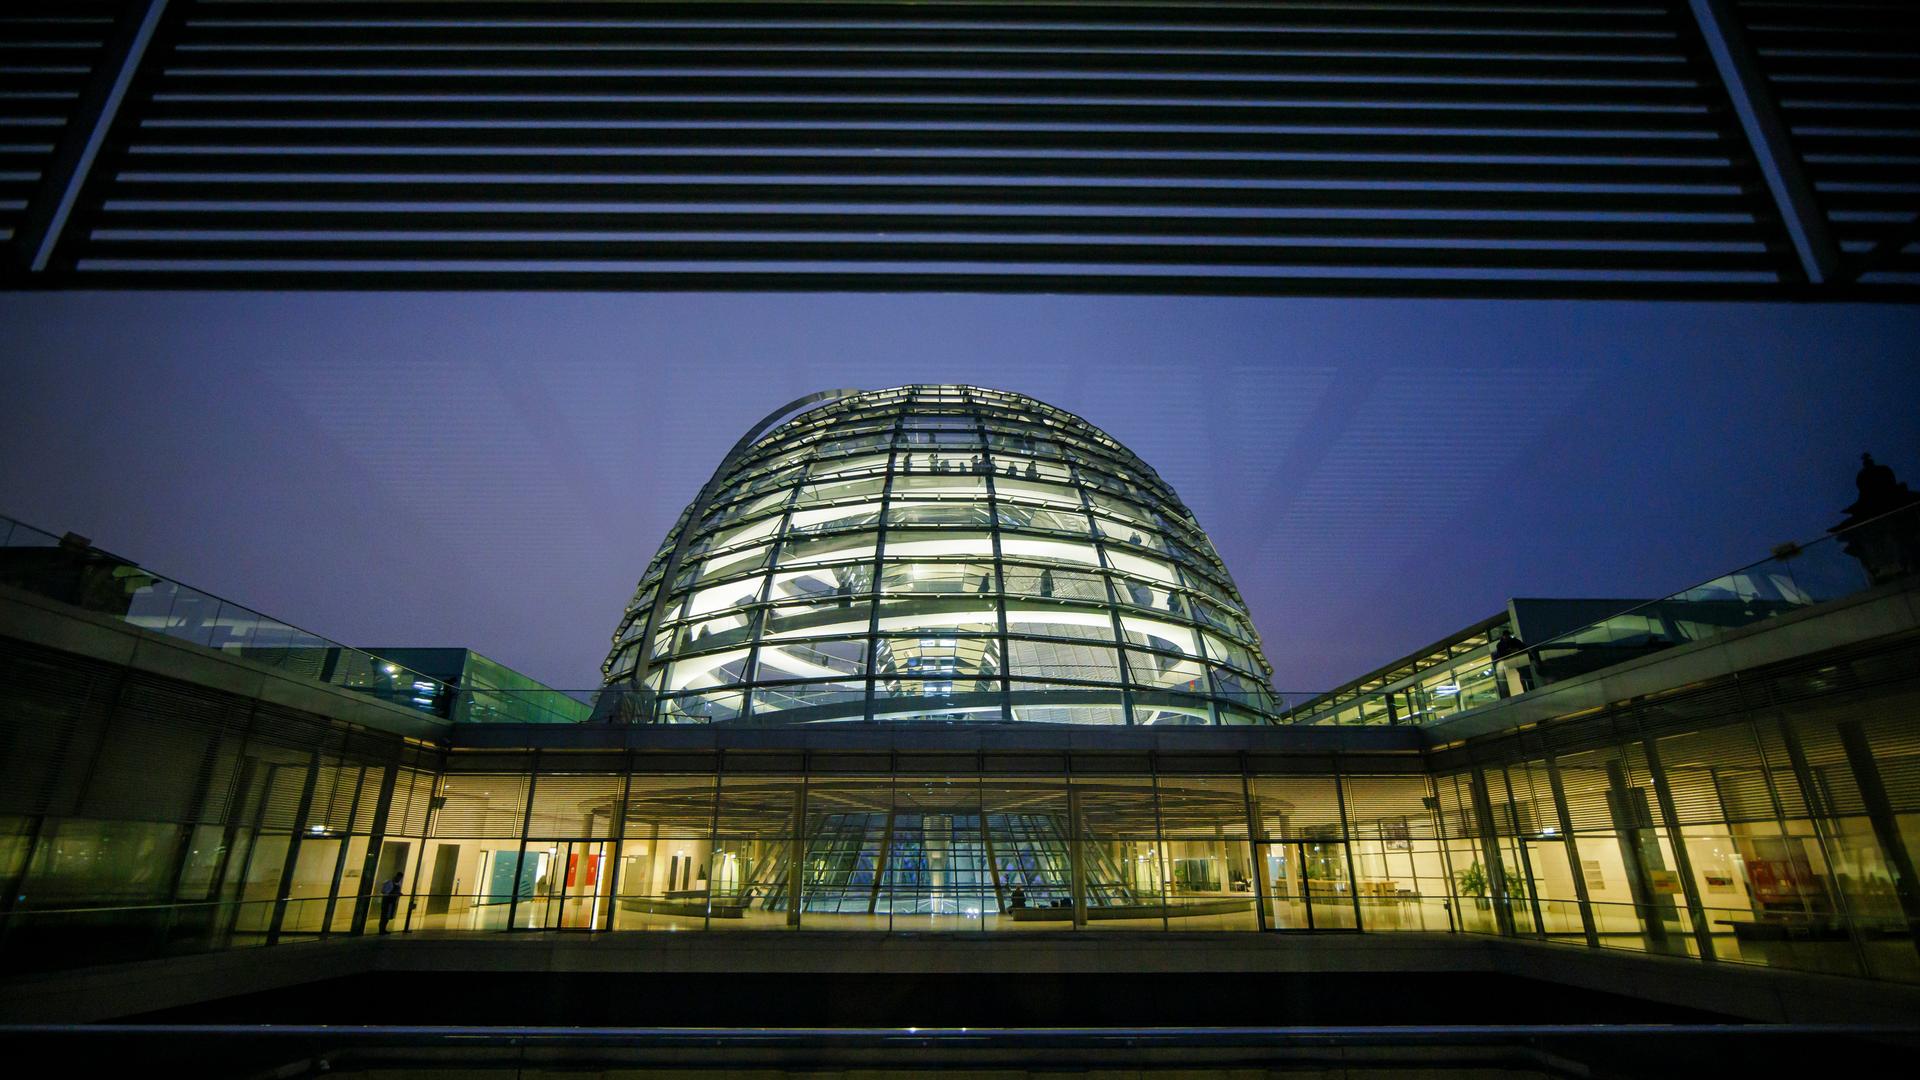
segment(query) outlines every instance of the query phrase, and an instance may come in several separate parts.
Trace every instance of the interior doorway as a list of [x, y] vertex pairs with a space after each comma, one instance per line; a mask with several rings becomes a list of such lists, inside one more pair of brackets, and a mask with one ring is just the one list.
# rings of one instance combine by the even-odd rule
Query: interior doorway
[[594, 930], [604, 925], [610, 880], [609, 843], [602, 841], [559, 840], [528, 842], [527, 855], [538, 867], [532, 903], [539, 909], [531, 924], [548, 929]]

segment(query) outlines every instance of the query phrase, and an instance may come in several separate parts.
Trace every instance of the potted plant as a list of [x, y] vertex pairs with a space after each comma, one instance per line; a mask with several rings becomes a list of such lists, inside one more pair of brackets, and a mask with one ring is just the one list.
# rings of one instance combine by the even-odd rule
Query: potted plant
[[[1474, 897], [1478, 908], [1485, 911], [1491, 906], [1487, 893], [1491, 881], [1477, 859], [1470, 866], [1456, 875], [1460, 893]], [[1525, 897], [1526, 879], [1503, 869], [1504, 894], [1508, 902]]]
[[1457, 883], [1461, 894], [1473, 896], [1479, 909], [1486, 910], [1490, 905], [1486, 894], [1489, 884], [1488, 879], [1480, 863], [1476, 859], [1469, 867], [1456, 874]]

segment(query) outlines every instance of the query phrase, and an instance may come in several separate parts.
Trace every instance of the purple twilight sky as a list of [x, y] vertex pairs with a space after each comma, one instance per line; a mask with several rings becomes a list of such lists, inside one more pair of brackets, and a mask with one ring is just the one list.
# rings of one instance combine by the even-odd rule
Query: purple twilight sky
[[1863, 448], [1920, 482], [1920, 307], [1864, 306], [827, 295], [0, 293], [0, 511], [52, 531], [77, 530], [112, 552], [322, 634], [360, 645], [468, 645], [558, 687], [592, 686], [618, 614], [664, 532], [738, 434], [773, 407], [814, 389], [960, 381], [1019, 391], [1078, 413], [1132, 447], [1178, 489], [1214, 539], [1249, 602], [1282, 690], [1325, 689], [1498, 610], [1508, 596], [1657, 596], [1762, 556], [1777, 541], [1814, 536], [1838, 519]]

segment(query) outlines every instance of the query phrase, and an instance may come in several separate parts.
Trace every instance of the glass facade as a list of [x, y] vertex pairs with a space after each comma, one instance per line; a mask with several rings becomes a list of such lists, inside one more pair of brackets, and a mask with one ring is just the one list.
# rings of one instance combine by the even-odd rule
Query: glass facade
[[963, 386], [912, 386], [842, 397], [792, 419], [728, 459], [661, 545], [621, 620], [602, 673], [639, 722], [787, 725], [850, 721], [1182, 725], [1271, 723], [1276, 713], [1266, 661], [1242, 599], [1212, 545], [1172, 489], [1124, 446], [1080, 418], [1019, 395]]
[[[22, 970], [376, 931], [562, 929], [611, 931], [1220, 931], [1460, 932], [1919, 983], [1918, 922], [1920, 641], [1908, 632], [1445, 747], [1308, 749], [1285, 727], [1220, 733], [919, 731], [859, 733], [895, 748], [809, 746], [780, 732], [699, 733], [524, 725], [527, 742], [445, 748], [333, 724], [289, 709], [0, 640], [6, 783], [0, 786], [0, 866], [9, 884], [0, 922], [0, 967]], [[379, 885], [399, 876], [390, 921]]]

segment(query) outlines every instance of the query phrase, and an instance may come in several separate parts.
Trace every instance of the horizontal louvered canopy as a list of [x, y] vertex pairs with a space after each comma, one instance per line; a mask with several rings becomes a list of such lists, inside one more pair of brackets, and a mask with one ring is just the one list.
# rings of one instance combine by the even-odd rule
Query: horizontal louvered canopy
[[[1165, 3], [651, 3], [169, 0], [143, 52], [48, 267], [11, 278], [16, 285], [171, 287], [830, 289], [1373, 295], [1910, 298], [1916, 266], [1897, 246], [1874, 271], [1840, 288], [1808, 286], [1715, 63], [1685, 2]], [[1911, 30], [1863, 27], [1880, 8], [1739, 4], [1821, 194], [1850, 253], [1914, 210], [1916, 122]], [[8, 214], [24, 209], [89, 57], [103, 56], [116, 5], [43, 5], [0, 19]], [[1829, 26], [1841, 59], [1807, 57], [1790, 45], [1806, 20]]]

